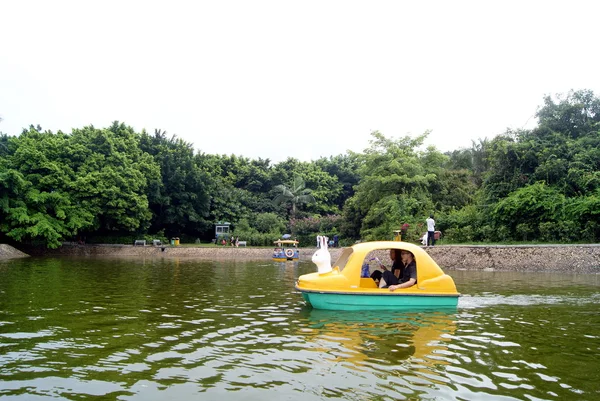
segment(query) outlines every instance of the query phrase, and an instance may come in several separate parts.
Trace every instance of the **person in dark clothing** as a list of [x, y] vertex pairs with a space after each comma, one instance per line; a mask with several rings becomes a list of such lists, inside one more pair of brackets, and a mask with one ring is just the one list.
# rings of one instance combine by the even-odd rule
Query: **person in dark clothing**
[[[399, 277], [404, 266], [401, 260], [400, 254], [400, 250], [394, 249], [390, 249], [390, 258], [392, 262], [391, 272]], [[384, 272], [388, 271], [388, 268], [377, 258], [374, 259], [379, 262], [381, 270], [383, 270], [383, 272], [379, 270], [375, 270], [370, 277], [377, 282], [380, 282]]]
[[382, 277], [390, 291], [398, 289], [411, 287], [417, 283], [417, 276], [416, 263], [414, 259], [414, 255], [409, 251], [402, 250], [400, 253], [401, 261], [404, 267], [398, 274], [388, 271], [384, 271]]
[[371, 273], [370, 278], [371, 278], [377, 283], [379, 283], [383, 275], [382, 271], [378, 270], [376, 270]]

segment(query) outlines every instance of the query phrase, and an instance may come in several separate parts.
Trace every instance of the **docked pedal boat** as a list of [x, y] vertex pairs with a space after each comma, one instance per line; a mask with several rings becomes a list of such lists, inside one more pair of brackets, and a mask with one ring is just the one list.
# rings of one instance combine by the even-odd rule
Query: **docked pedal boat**
[[279, 240], [273, 242], [276, 246], [274, 250], [272, 260], [278, 262], [293, 261], [297, 261], [299, 258], [299, 251], [297, 247], [299, 242], [296, 240], [283, 240], [279, 239]]

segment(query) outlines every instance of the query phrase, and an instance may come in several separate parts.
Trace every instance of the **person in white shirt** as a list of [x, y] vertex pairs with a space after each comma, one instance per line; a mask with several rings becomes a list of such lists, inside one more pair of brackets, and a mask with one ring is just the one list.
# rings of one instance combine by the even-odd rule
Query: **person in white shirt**
[[433, 219], [433, 215], [434, 214], [430, 215], [428, 219], [426, 219], [427, 227], [427, 245], [434, 246], [435, 240], [435, 220]]

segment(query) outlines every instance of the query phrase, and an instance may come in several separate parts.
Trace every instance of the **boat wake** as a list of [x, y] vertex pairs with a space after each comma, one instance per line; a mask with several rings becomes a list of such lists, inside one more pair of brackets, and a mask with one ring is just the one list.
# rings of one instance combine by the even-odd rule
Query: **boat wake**
[[535, 305], [554, 305], [558, 304], [575, 305], [581, 305], [600, 302], [600, 293], [596, 293], [589, 296], [547, 295], [512, 295], [506, 296], [495, 294], [476, 296], [472, 296], [464, 295], [459, 298], [458, 308], [467, 309], [481, 308], [500, 305], [528, 306]]

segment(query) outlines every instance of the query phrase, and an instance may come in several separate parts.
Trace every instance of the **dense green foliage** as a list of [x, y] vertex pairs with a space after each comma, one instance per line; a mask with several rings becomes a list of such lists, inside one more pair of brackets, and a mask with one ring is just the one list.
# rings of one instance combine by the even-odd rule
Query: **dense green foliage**
[[192, 145], [158, 130], [152, 135], [117, 122], [104, 130], [89, 126], [68, 133], [54, 133], [32, 126], [16, 137], [0, 133], [0, 240], [37, 243], [56, 248], [63, 241], [87, 239], [93, 241], [121, 238], [168, 238], [176, 236], [188, 241], [214, 239], [214, 222], [225, 221], [233, 223], [233, 234], [253, 245], [269, 245], [286, 232], [297, 238], [305, 245], [313, 245], [315, 234], [340, 235], [342, 245], [358, 240], [390, 239], [393, 231], [408, 223], [407, 240], [416, 241], [424, 232], [425, 217], [433, 213], [446, 242], [597, 242], [600, 237], [600, 100], [590, 91], [578, 91], [554, 99], [547, 96], [537, 113], [538, 126], [531, 130], [510, 130], [494, 138], [473, 142], [471, 148], [442, 153], [433, 146], [423, 148], [428, 133], [412, 138], [389, 139], [379, 132], [372, 132], [370, 146], [364, 151], [304, 162], [291, 158], [273, 165], [268, 159], [251, 160], [245, 157], [195, 153]]
[[209, 174], [199, 168], [195, 160], [192, 145], [174, 137], [169, 140], [164, 132], [156, 131], [153, 137], [144, 132], [141, 134], [140, 147], [142, 151], [151, 155], [160, 168], [161, 179], [153, 181], [148, 193], [149, 206], [152, 216], [150, 223], [150, 231], [154, 233], [165, 231], [172, 233], [178, 233], [181, 227], [186, 227], [186, 232], [193, 234], [212, 228], [212, 222], [207, 220], [209, 212], [210, 198], [209, 191], [214, 185]]
[[[492, 140], [483, 142], [478, 149], [473, 149], [473, 159], [477, 151], [483, 154], [485, 168], [481, 175], [483, 179], [471, 208], [456, 211], [441, 219], [440, 227], [456, 241], [507, 241], [534, 240], [546, 242], [596, 242], [600, 237], [598, 198], [600, 191], [600, 100], [589, 91], [567, 93], [556, 102], [550, 97], [545, 98], [543, 107], [538, 110], [538, 127], [532, 130], [508, 131]], [[480, 173], [473, 168], [474, 175]], [[483, 159], [478, 154], [477, 161]]]

